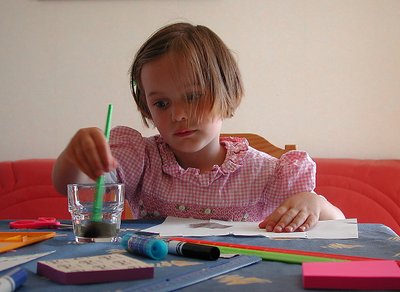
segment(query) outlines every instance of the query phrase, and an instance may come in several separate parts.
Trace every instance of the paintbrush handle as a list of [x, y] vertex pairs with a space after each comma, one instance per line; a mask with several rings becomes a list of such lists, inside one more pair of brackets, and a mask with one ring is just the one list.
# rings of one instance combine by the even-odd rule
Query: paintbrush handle
[[105, 134], [106, 140], [108, 143], [109, 139], [111, 127], [111, 123], [112, 113], [113, 108], [112, 104], [109, 104], [108, 109], [107, 117], [106, 122], [104, 134]]
[[[103, 199], [104, 191], [104, 176], [102, 175], [97, 179], [96, 184], [96, 190], [94, 203], [92, 213], [92, 221], [99, 222], [102, 220]], [[111, 126], [110, 128], [111, 123], [112, 111], [113, 108], [111, 103], [108, 107], [108, 112], [106, 122], [105, 130], [104, 132], [107, 143], [109, 140], [110, 132]]]
[[95, 198], [93, 206], [92, 215], [92, 221], [99, 222], [102, 220], [103, 197], [104, 191], [104, 176], [102, 175], [97, 179], [96, 184], [96, 191]]

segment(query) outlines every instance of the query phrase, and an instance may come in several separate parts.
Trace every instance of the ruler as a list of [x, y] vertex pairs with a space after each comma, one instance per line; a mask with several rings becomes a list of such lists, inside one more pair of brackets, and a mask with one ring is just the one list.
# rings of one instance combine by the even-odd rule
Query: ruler
[[199, 265], [199, 269], [197, 270], [182, 274], [172, 275], [159, 279], [149, 280], [142, 284], [136, 285], [126, 289], [120, 290], [124, 292], [136, 291], [134, 292], [149, 291], [170, 291], [183, 288], [209, 279], [256, 263], [257, 263], [263, 260], [261, 258], [253, 256], [245, 256], [241, 255], [228, 259], [223, 259], [221, 258], [211, 264], [203, 265]]

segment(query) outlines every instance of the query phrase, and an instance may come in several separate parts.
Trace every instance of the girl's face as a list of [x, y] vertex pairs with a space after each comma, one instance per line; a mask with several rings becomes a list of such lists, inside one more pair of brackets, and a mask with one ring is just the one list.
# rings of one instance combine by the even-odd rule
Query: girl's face
[[141, 72], [141, 80], [147, 104], [151, 114], [151, 117], [160, 134], [176, 155], [183, 154], [193, 153], [201, 151], [216, 151], [220, 148], [219, 139], [222, 123], [222, 119], [211, 114], [205, 114], [202, 120], [198, 123], [189, 118], [188, 102], [193, 102], [196, 98], [200, 98], [203, 93], [197, 85], [184, 81], [190, 79], [184, 67], [180, 65], [179, 60], [174, 59], [170, 54], [166, 54], [144, 65]]

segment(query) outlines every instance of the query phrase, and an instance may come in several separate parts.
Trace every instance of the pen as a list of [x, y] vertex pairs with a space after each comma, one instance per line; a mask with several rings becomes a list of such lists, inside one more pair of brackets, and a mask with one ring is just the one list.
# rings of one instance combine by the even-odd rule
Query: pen
[[180, 255], [181, 256], [201, 259], [208, 260], [217, 260], [220, 255], [220, 251], [218, 247], [206, 245], [191, 243], [181, 241], [173, 240], [168, 240], [168, 252], [172, 254]]
[[27, 279], [27, 273], [24, 269], [20, 268], [16, 268], [11, 270], [7, 273], [0, 277], [0, 291], [3, 292], [11, 292], [17, 290]]

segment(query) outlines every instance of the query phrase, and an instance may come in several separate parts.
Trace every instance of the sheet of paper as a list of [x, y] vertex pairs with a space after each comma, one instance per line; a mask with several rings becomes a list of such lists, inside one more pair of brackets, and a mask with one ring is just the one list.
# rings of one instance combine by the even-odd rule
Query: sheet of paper
[[50, 252], [31, 254], [27, 255], [13, 256], [4, 256], [0, 257], [0, 271], [2, 271], [25, 263], [30, 261], [47, 255], [55, 252], [55, 250]]
[[319, 221], [317, 225], [310, 230], [306, 232], [307, 234], [307, 238], [314, 239], [312, 238], [319, 239], [341, 239], [358, 238], [358, 230], [357, 219], [353, 218], [354, 219], [333, 220]]
[[339, 239], [358, 238], [357, 219], [352, 219], [319, 221], [315, 227], [308, 231], [304, 232], [278, 233], [270, 232], [266, 232], [262, 229], [258, 228], [258, 222], [238, 222], [214, 220], [201, 220], [190, 218], [185, 218], [167, 217], [163, 223], [141, 231], [157, 233], [164, 237], [175, 236], [220, 236], [225, 235], [248, 236], [263, 236], [273, 238], [310, 238], [333, 239]]

